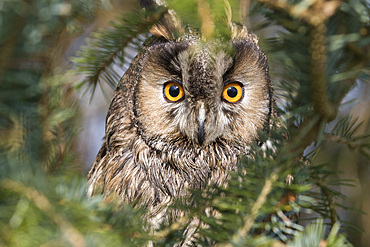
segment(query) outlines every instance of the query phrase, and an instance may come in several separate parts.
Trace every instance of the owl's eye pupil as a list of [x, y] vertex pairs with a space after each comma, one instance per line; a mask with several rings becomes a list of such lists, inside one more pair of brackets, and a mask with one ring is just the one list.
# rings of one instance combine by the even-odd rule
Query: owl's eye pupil
[[231, 98], [233, 98], [237, 96], [238, 92], [238, 91], [234, 86], [233, 88], [232, 86], [228, 88], [227, 91], [227, 95]]
[[176, 85], [172, 85], [169, 89], [169, 93], [171, 96], [175, 98], [176, 97], [179, 95], [180, 91], [179, 87]]

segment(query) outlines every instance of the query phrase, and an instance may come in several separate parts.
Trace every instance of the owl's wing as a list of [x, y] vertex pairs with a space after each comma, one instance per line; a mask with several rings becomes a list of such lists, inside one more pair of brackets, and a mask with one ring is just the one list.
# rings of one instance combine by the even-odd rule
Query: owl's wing
[[102, 162], [105, 158], [107, 150], [106, 147], [106, 142], [105, 139], [100, 150], [89, 172], [88, 177], [89, 186], [88, 189], [88, 195], [91, 196], [93, 195], [96, 187], [100, 187], [104, 185], [102, 177], [102, 170], [103, 166]]
[[122, 168], [122, 162], [120, 162], [120, 157], [128, 150], [128, 146], [130, 146], [135, 138], [136, 131], [135, 126], [135, 120], [133, 111], [134, 105], [133, 97], [136, 86], [141, 77], [140, 73], [142, 66], [142, 62], [145, 57], [145, 49], [143, 49], [132, 61], [130, 68], [124, 74], [116, 89], [106, 117], [106, 128], [105, 139], [88, 175], [88, 184], [89, 182], [88, 194], [90, 195], [103, 192], [109, 187], [114, 187], [113, 179], [117, 172], [117, 170]]

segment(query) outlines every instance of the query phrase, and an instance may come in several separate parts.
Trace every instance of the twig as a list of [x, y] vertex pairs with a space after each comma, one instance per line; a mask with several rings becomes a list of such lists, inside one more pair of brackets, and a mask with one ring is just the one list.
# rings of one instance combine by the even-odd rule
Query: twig
[[115, 57], [117, 57], [117, 54], [122, 51], [123, 48], [127, 46], [130, 42], [145, 30], [147, 29], [147, 27], [153, 24], [157, 21], [162, 18], [162, 16], [167, 12], [165, 11], [159, 14], [156, 14], [141, 25], [138, 28], [135, 32], [133, 32], [131, 36], [127, 39], [122, 40], [119, 45], [117, 45], [116, 49], [106, 58], [104, 62], [99, 65], [95, 70], [93, 75], [88, 77], [87, 81], [88, 81], [90, 85], [92, 85], [96, 84], [99, 80], [101, 73], [113, 62]]
[[[260, 209], [266, 201], [267, 197], [273, 188], [274, 181], [275, 182], [278, 178], [278, 171], [276, 170], [271, 173], [271, 174], [266, 180], [264, 185], [257, 199], [252, 206], [251, 213], [245, 216], [243, 220], [244, 224], [238, 231], [237, 233], [233, 235], [232, 239], [232, 243], [238, 243], [246, 238], [247, 235], [254, 223], [258, 215]], [[224, 245], [227, 246], [233, 246], [233, 244], [227, 244], [229, 245]]]
[[335, 210], [334, 202], [333, 199], [333, 195], [329, 192], [328, 191], [325, 187], [321, 181], [319, 181], [315, 184], [321, 189], [322, 193], [326, 199], [327, 200], [322, 200], [324, 201], [328, 204], [329, 208], [330, 219], [331, 223], [331, 227], [335, 226], [334, 225], [337, 221], [338, 216]]

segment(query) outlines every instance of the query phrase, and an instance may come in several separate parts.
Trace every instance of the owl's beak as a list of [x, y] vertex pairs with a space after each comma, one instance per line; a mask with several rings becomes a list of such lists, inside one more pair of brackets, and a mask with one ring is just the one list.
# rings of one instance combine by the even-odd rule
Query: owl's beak
[[199, 145], [202, 145], [204, 141], [205, 137], [204, 122], [206, 117], [205, 110], [203, 102], [201, 102], [200, 105], [198, 119], [199, 123], [198, 130], [198, 135], [197, 133], [198, 141]]
[[203, 121], [199, 121], [199, 125], [197, 137], [198, 137], [198, 141], [199, 145], [202, 145], [204, 141], [205, 134], [204, 129], [204, 123]]

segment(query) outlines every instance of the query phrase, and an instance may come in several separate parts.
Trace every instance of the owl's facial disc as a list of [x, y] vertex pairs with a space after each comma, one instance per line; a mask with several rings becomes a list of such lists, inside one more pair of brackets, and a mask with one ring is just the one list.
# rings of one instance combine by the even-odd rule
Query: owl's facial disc
[[254, 44], [250, 41], [236, 40], [232, 43], [234, 52], [230, 52], [219, 45], [205, 44], [199, 39], [190, 37], [181, 43], [169, 42], [160, 42], [149, 49], [148, 54], [143, 61], [141, 79], [135, 89], [135, 116], [140, 129], [140, 134], [154, 147], [160, 149], [164, 143], [169, 142], [179, 145], [186, 145], [193, 144], [204, 147], [222, 139], [235, 144], [252, 142], [257, 136], [258, 130], [262, 129], [269, 113], [270, 95], [266, 61]]

